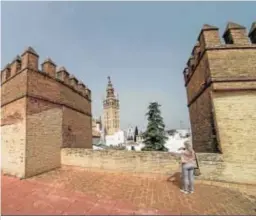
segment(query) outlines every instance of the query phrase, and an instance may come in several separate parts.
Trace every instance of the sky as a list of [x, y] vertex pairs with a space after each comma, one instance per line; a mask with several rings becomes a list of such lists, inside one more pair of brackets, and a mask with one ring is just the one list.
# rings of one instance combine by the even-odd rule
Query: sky
[[219, 26], [221, 37], [228, 21], [233, 21], [249, 28], [256, 19], [256, 2], [1, 2], [1, 64], [2, 68], [18, 54], [22, 53], [27, 46], [32, 46], [40, 56], [40, 64], [49, 56], [58, 66], [65, 66], [68, 71], [75, 76], [92, 90], [92, 109], [94, 118], [102, 115], [103, 109], [102, 101], [106, 95], [107, 77], [110, 76], [114, 87], [120, 99], [120, 118], [121, 128], [125, 129], [132, 125], [144, 130], [147, 124], [146, 112], [150, 102], [157, 101], [161, 106], [162, 115], [167, 129], [190, 127], [186, 93], [182, 73], [203, 24]]

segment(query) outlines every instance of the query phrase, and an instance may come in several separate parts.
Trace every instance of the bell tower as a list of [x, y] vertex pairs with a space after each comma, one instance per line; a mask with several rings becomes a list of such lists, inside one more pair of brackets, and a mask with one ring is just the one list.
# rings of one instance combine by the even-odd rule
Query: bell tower
[[106, 92], [107, 93], [106, 98], [103, 102], [104, 112], [104, 125], [105, 135], [112, 135], [116, 132], [120, 130], [120, 125], [119, 106], [119, 101], [114, 92], [114, 90], [110, 77], [108, 77], [108, 83], [107, 87]]

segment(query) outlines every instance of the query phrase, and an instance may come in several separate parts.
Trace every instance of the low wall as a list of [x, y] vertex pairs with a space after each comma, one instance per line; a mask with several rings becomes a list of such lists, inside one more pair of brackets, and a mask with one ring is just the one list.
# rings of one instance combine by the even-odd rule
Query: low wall
[[202, 175], [197, 178], [201, 179], [219, 181], [231, 182], [236, 183], [256, 184], [256, 162], [253, 163], [249, 162], [233, 161], [226, 159], [225, 159], [219, 154], [199, 153], [198, 156], [199, 165]]
[[178, 170], [178, 159], [174, 157], [168, 153], [148, 152], [140, 152], [116, 150], [93, 150], [77, 148], [63, 148], [61, 152], [61, 163], [65, 165], [69, 165], [78, 166], [89, 168], [98, 168], [102, 169], [120, 171], [140, 173], [153, 173], [168, 174]]
[[[61, 151], [61, 163], [64, 165], [68, 165], [77, 166], [94, 169], [101, 169], [125, 172], [142, 173], [153, 173], [157, 174], [170, 175], [180, 171], [179, 164], [179, 158], [173, 156], [167, 152], [139, 152], [133, 151], [105, 150], [94, 151], [89, 149], [73, 148], [63, 148]], [[245, 164], [223, 161], [222, 155], [210, 153], [200, 153], [197, 155], [202, 175], [197, 179], [213, 180], [229, 182], [256, 184], [256, 171], [255, 173], [256, 164]]]

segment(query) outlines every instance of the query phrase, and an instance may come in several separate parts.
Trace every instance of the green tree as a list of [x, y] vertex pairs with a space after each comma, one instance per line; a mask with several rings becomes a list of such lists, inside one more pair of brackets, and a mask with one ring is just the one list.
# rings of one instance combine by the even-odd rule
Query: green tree
[[136, 125], [134, 135], [134, 142], [136, 142], [138, 134], [138, 129]]
[[148, 111], [146, 115], [148, 120], [148, 123], [147, 128], [143, 135], [145, 147], [141, 150], [146, 151], [168, 151], [168, 149], [164, 147], [164, 145], [167, 139], [168, 139], [165, 134], [165, 127], [162, 116], [161, 115], [160, 106], [157, 102], [153, 102], [149, 104]]

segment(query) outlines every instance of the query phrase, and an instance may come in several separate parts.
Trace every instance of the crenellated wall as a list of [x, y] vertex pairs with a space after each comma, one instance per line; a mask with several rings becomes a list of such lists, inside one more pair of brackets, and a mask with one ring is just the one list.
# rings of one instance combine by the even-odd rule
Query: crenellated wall
[[197, 152], [218, 152], [222, 153], [225, 160], [238, 162], [244, 165], [252, 164], [256, 164], [256, 136], [255, 134], [256, 128], [256, 43], [255, 39], [256, 33], [256, 27], [254, 21], [248, 35], [246, 28], [233, 22], [229, 22], [225, 30], [221, 39], [218, 28], [210, 25], [204, 25], [198, 37], [198, 41], [192, 51], [191, 55], [183, 73], [187, 92], [188, 102], [194, 146]]
[[[92, 148], [91, 109], [91, 91], [83, 83], [78, 81], [75, 77], [70, 75], [64, 67], [57, 68], [56, 64], [48, 57], [41, 65], [41, 71], [39, 68], [39, 56], [33, 48], [29, 47], [21, 55], [17, 57], [1, 71], [1, 110], [10, 109], [15, 109], [12, 111], [8, 110], [11, 115], [2, 114], [1, 130], [4, 135], [2, 146], [3, 152], [2, 157], [3, 171], [12, 174], [16, 172], [5, 168], [11, 166], [10, 152], [13, 155], [20, 155], [20, 149], [14, 147], [17, 145], [23, 146], [24, 155], [15, 157], [24, 163], [24, 167], [23, 172], [19, 171], [19, 177], [28, 177], [60, 166], [60, 148], [67, 147], [67, 143], [66, 138], [73, 139], [72, 145], [68, 145], [68, 147], [75, 147]], [[17, 115], [20, 111], [24, 111], [23, 125], [19, 121], [20, 130], [17, 135], [24, 134], [24, 137], [14, 139], [14, 128], [18, 122], [9, 118]], [[25, 100], [23, 107], [16, 108], [20, 100]], [[7, 124], [3, 123], [7, 120], [11, 121]], [[16, 142], [20, 139], [20, 143]]]

